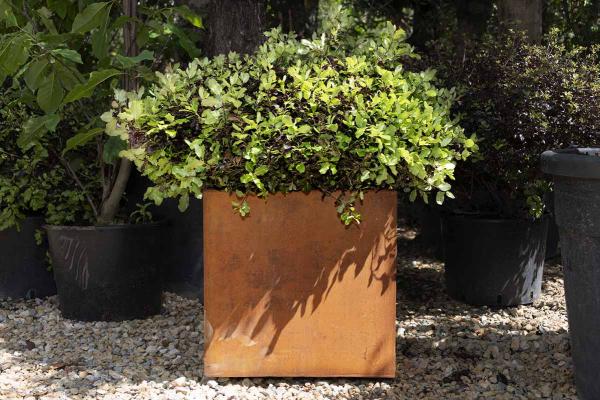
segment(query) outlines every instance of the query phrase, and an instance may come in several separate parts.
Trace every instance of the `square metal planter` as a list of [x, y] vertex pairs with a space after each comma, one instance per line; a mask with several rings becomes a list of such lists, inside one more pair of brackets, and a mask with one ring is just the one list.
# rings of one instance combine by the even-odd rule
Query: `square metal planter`
[[324, 197], [319, 191], [269, 196], [267, 200], [252, 197], [248, 199], [251, 208], [250, 215], [243, 219], [233, 212], [231, 203], [236, 197], [220, 191], [207, 191], [204, 195], [205, 340], [204, 375], [210, 377], [395, 377], [396, 251], [396, 193], [391, 191], [368, 192], [359, 208], [363, 218], [362, 224], [347, 227], [342, 224], [335, 209], [333, 197]]

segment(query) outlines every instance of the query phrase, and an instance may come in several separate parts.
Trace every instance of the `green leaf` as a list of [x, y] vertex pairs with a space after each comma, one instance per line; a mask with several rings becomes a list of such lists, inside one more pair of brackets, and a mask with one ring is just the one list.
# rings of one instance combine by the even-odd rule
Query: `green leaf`
[[186, 192], [186, 194], [183, 194], [179, 199], [178, 204], [178, 208], [180, 212], [184, 212], [189, 206], [189, 196]]
[[0, 21], [4, 21], [7, 27], [14, 27], [18, 25], [17, 22], [16, 18], [14, 14], [10, 5], [7, 1], [3, 0], [0, 0]]
[[417, 196], [417, 192], [416, 190], [412, 190], [409, 196], [409, 200], [410, 202], [414, 202], [415, 201]]
[[115, 164], [119, 158], [119, 153], [123, 150], [127, 149], [127, 143], [118, 136], [112, 136], [104, 143], [103, 159], [105, 163], [110, 164]]
[[49, 131], [54, 131], [60, 120], [59, 116], [55, 114], [47, 115], [36, 117], [31, 118], [24, 124], [23, 129], [17, 140], [17, 145], [24, 151], [33, 147], [44, 134]]
[[54, 113], [58, 109], [62, 102], [64, 95], [64, 89], [60, 83], [55, 73], [53, 71], [39, 88], [37, 94], [37, 101], [40, 107], [45, 113], [50, 114]]
[[83, 63], [81, 57], [81, 56], [77, 51], [70, 49], [55, 49], [50, 52], [52, 53], [68, 60], [76, 63], [81, 64]]
[[254, 172], [255, 176], [261, 176], [266, 174], [269, 170], [270, 169], [266, 166], [262, 165], [257, 168], [256, 169]]
[[65, 104], [78, 100], [82, 98], [90, 97], [93, 93], [95, 88], [100, 84], [109, 79], [120, 74], [120, 71], [113, 69], [107, 69], [105, 70], [95, 71], [91, 73], [89, 78], [87, 82], [82, 84], [76, 85], [67, 95], [64, 100]]
[[444, 201], [445, 195], [445, 193], [443, 192], [437, 192], [436, 197], [436, 202], [438, 205], [442, 205]]
[[195, 27], [199, 28], [203, 28], [203, 24], [202, 19], [199, 15], [192, 11], [188, 6], [183, 5], [181, 6], [174, 7], [174, 10]]
[[438, 184], [438, 189], [441, 191], [445, 192], [450, 190], [451, 189], [451, 185], [448, 183], [446, 182], [439, 185]]
[[52, 18], [53, 13], [45, 7], [42, 7], [37, 10], [38, 15], [39, 15], [42, 22], [46, 29], [52, 34], [57, 34], [58, 32], [54, 23], [51, 18]]
[[300, 173], [304, 173], [305, 171], [305, 165], [302, 163], [300, 163], [295, 166], [296, 170]]
[[68, 0], [47, 0], [47, 4], [48, 8], [58, 15], [61, 19], [64, 19], [67, 13], [68, 6], [70, 5], [70, 1]]
[[92, 49], [92, 53], [97, 60], [102, 60], [108, 56], [109, 46], [106, 29], [100, 28], [92, 33], [91, 38]]
[[298, 133], [303, 134], [305, 134], [310, 133], [312, 129], [311, 126], [307, 125], [303, 125], [298, 128]]
[[184, 30], [177, 26], [168, 22], [165, 26], [177, 36], [180, 45], [186, 52], [191, 58], [196, 58], [200, 56], [200, 50], [196, 46], [194, 42], [188, 37]]
[[250, 174], [245, 174], [241, 176], [240, 181], [241, 183], [246, 184], [252, 181], [253, 180], [253, 176]]
[[201, 101], [201, 105], [204, 107], [221, 107], [223, 102], [213, 97], [209, 97], [207, 98], [206, 98]]
[[81, 12], [74, 18], [71, 30], [72, 33], [85, 33], [101, 25], [103, 21], [103, 16], [106, 9], [112, 3], [108, 2], [97, 2], [89, 5]]
[[4, 73], [6, 75], [11, 75], [17, 71], [27, 60], [29, 57], [30, 42], [23, 36], [16, 36], [4, 43], [0, 42], [0, 73]]
[[63, 151], [63, 156], [67, 152], [85, 144], [100, 134], [104, 133], [104, 128], [93, 128], [93, 129], [77, 133], [77, 134], [67, 140], [65, 147]]
[[128, 57], [121, 55], [116, 55], [115, 60], [124, 68], [130, 68], [144, 61], [150, 61], [154, 60], [154, 55], [153, 51], [145, 50], [138, 55], [133, 57]]
[[44, 58], [40, 58], [40, 59], [33, 61], [28, 65], [24, 74], [24, 79], [26, 84], [30, 90], [34, 91], [39, 88], [43, 81], [44, 77], [48, 64], [48, 59]]
[[63, 87], [66, 91], [70, 91], [83, 79], [77, 70], [67, 68], [61, 64], [54, 63], [54, 71], [57, 75]]

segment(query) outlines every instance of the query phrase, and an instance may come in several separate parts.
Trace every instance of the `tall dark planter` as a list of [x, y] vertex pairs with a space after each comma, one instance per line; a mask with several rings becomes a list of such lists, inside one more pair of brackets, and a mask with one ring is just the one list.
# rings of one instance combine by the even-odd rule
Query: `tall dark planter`
[[56, 288], [52, 274], [48, 269], [46, 258], [47, 244], [38, 245], [35, 240], [35, 233], [37, 229], [42, 229], [43, 218], [31, 217], [25, 219], [20, 226], [20, 230], [13, 228], [0, 232], [0, 298], [26, 298], [50, 296], [56, 294]]
[[[185, 297], [197, 299], [203, 303], [203, 222], [202, 201], [192, 198], [188, 209], [183, 213], [179, 211], [177, 201], [173, 199], [168, 199], [159, 206], [152, 205], [150, 210], [155, 219], [165, 219], [169, 221], [168, 232], [165, 239], [169, 244], [165, 250], [167, 259], [163, 277], [163, 289]], [[129, 213], [135, 211], [135, 205], [144, 202], [144, 193], [151, 182], [134, 170], [129, 181], [127, 193], [128, 205], [125, 210]]]
[[54, 226], [47, 226], [50, 252], [59, 296], [60, 310], [65, 318], [86, 321], [116, 321], [143, 318], [159, 313], [161, 308], [162, 280], [161, 276], [166, 254], [163, 238], [165, 224], [146, 224], [142, 225], [124, 225], [76, 227]]
[[458, 300], [474, 305], [509, 306], [532, 303], [540, 296], [548, 226], [548, 217], [537, 221], [490, 219], [453, 215], [443, 217], [443, 228], [446, 287], [449, 294]]
[[546, 207], [550, 214], [549, 213], [550, 218], [547, 238], [546, 253], [546, 259], [549, 259], [560, 256], [560, 251], [559, 234], [558, 227], [556, 223], [554, 201], [554, 195], [551, 191], [547, 196], [545, 200]]
[[600, 381], [599, 377], [600, 365], [600, 326], [600, 156], [600, 149], [571, 149], [560, 151], [548, 151], [542, 154], [542, 171], [553, 176], [554, 184], [556, 220], [559, 227], [562, 257], [565, 277], [565, 290], [576, 385], [580, 398], [584, 400], [593, 400], [600, 399]]

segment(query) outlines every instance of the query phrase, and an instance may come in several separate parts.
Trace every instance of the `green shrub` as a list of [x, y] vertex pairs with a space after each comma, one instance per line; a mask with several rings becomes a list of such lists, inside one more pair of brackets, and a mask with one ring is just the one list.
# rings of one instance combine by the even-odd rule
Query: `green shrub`
[[567, 147], [573, 144], [588, 146], [600, 144], [598, 137], [600, 130], [600, 70], [597, 49], [568, 49], [555, 37], [549, 37], [545, 45], [530, 45], [523, 36], [501, 29], [486, 36], [482, 42], [468, 44], [460, 60], [451, 49], [436, 53], [429, 62], [438, 66], [443, 80], [449, 85], [457, 85], [461, 94], [453, 109], [461, 115], [461, 124], [467, 131], [475, 133], [479, 140], [480, 153], [457, 168], [454, 189], [457, 200], [452, 205], [463, 211], [483, 213], [503, 217], [540, 217], [544, 211], [544, 195], [551, 188], [539, 169], [539, 156], [544, 150]]
[[[44, 217], [47, 223], [56, 224], [90, 222], [93, 218], [93, 213], [86, 200], [85, 195], [75, 183], [56, 155], [48, 152], [46, 140], [34, 147], [24, 151], [16, 144], [15, 138], [20, 135], [24, 122], [28, 119], [30, 110], [20, 101], [10, 100], [9, 93], [5, 92], [0, 101], [0, 231], [12, 227], [19, 227], [20, 222], [27, 216], [40, 215]], [[90, 175], [89, 165], [73, 162], [72, 168], [77, 169], [80, 175], [88, 177], [86, 181], [92, 184], [96, 179]], [[63, 121], [59, 129], [65, 129], [68, 121]]]
[[[171, 0], [150, 0], [138, 3], [136, 16], [127, 16], [125, 3], [119, 0], [99, 1], [0, 0], [0, 88], [4, 97], [9, 89], [18, 99], [22, 111], [19, 129], [13, 132], [10, 127], [0, 127], [0, 148], [10, 147], [27, 158], [35, 148], [36, 155], [30, 166], [49, 162], [55, 173], [70, 177], [71, 185], [64, 193], [87, 200], [88, 206], [71, 213], [85, 216], [90, 208], [97, 223], [105, 224], [128, 220], [119, 210], [130, 168], [127, 161], [122, 169], [118, 153], [128, 145], [118, 137], [106, 138], [100, 115], [110, 105], [114, 88], [127, 83], [133, 87], [134, 77], [139, 82], [155, 78], [153, 70], [176, 60], [192, 58], [200, 54], [195, 43], [203, 21], [186, 6], [174, 6]], [[44, 182], [46, 189], [64, 190], [63, 180], [48, 179]], [[38, 172], [27, 168], [19, 180], [25, 186], [28, 178], [35, 182]], [[124, 28], [134, 24], [136, 35], [128, 40]], [[10, 200], [7, 194], [3, 200], [6, 205], [11, 200], [16, 208], [21, 206], [18, 198]], [[95, 222], [91, 220], [58, 218], [64, 222]], [[134, 41], [140, 52], [132, 51], [125, 43]], [[75, 204], [65, 197], [65, 204], [56, 206], [57, 210]], [[5, 114], [13, 112], [4, 104], [0, 104], [0, 111]], [[12, 168], [8, 169], [1, 179], [10, 179]], [[58, 172], [61, 165], [65, 171]]]
[[182, 210], [187, 206], [189, 195], [200, 198], [204, 189], [217, 189], [237, 193], [241, 200], [236, 209], [243, 215], [249, 212], [243, 196], [254, 194], [261, 196], [282, 192], [320, 190], [327, 194], [340, 191], [348, 195], [338, 199], [341, 217], [347, 225], [359, 218], [353, 208], [354, 200], [369, 189], [396, 189], [409, 193], [413, 200], [419, 194], [427, 201], [429, 192], [436, 191], [436, 200], [441, 203], [446, 196], [451, 197], [450, 185], [456, 161], [466, 158], [475, 146], [473, 138], [467, 138], [449, 111], [455, 96], [454, 90], [436, 89], [434, 71], [406, 72], [402, 61], [413, 55], [402, 30], [387, 26], [361, 33], [360, 38], [338, 28], [311, 41], [300, 41], [276, 31], [268, 32], [268, 39], [253, 56], [241, 57], [235, 54], [193, 61], [187, 69], [176, 68], [159, 75], [158, 83], [152, 86], [146, 95], [118, 93], [116, 97], [121, 107], [104, 115], [108, 134], [129, 138], [133, 148], [121, 154], [136, 162], [137, 167], [156, 185], [147, 191], [147, 197], [159, 203], [166, 197], [179, 197]]

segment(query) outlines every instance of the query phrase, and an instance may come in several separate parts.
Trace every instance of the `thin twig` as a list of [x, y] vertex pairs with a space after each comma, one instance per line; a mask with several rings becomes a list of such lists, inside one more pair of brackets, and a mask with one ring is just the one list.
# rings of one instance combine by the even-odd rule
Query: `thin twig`
[[80, 180], [76, 173], [72, 168], [68, 162], [60, 155], [56, 154], [57, 157], [76, 183], [80, 188], [85, 195], [86, 199], [90, 205], [93, 211], [96, 218], [98, 217], [98, 212], [97, 208], [88, 192], [85, 187]]

